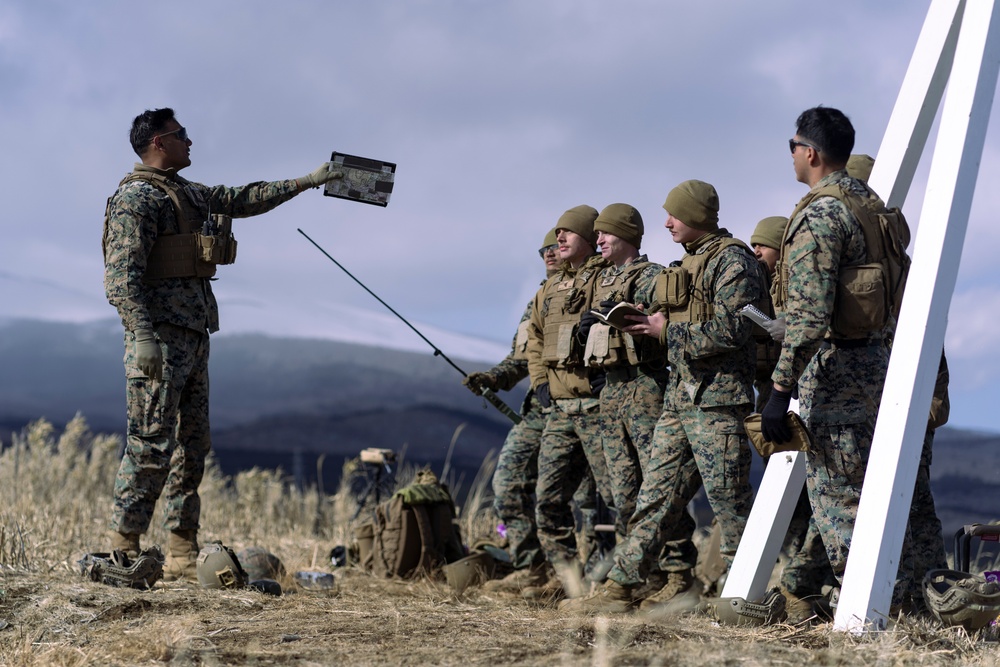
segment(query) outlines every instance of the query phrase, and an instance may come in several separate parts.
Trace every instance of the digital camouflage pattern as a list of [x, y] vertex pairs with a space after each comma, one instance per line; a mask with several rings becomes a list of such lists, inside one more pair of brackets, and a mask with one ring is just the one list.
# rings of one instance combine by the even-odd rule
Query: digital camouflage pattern
[[[125, 454], [116, 478], [111, 528], [120, 533], [145, 533], [157, 498], [163, 491], [165, 524], [169, 530], [198, 530], [201, 501], [197, 493], [210, 447], [208, 389], [209, 333], [219, 329], [217, 304], [208, 279], [176, 278], [143, 283], [147, 257], [158, 236], [180, 231], [174, 204], [165, 192], [145, 181], [137, 180], [121, 186], [108, 201], [104, 234], [105, 289], [108, 300], [117, 310], [125, 328], [128, 430]], [[295, 181], [257, 182], [242, 187], [206, 186], [183, 179], [173, 170], [159, 170], [136, 164], [136, 170], [151, 170], [172, 177], [188, 201], [208, 218], [210, 212], [240, 218], [264, 213], [295, 196], [300, 191]], [[150, 381], [135, 365], [134, 330], [154, 329], [163, 354], [163, 381]]]
[[209, 335], [165, 322], [156, 327], [156, 334], [162, 350], [164, 372], [162, 381], [149, 380], [136, 366], [133, 332], [125, 332], [125, 366], [127, 382], [127, 435], [124, 453], [115, 481], [111, 528], [120, 533], [143, 534], [148, 529], [156, 503], [162, 492], [164, 497], [164, 525], [170, 530], [198, 530], [200, 514], [200, 498], [197, 491], [203, 476], [206, 458], [211, 444], [208, 419], [209, 383], [208, 375]]
[[[542, 434], [537, 464], [538, 478], [536, 486], [536, 524], [538, 537], [546, 558], [554, 565], [581, 557], [575, 535], [575, 523], [570, 501], [589, 473], [593, 475], [597, 491], [609, 507], [613, 505], [607, 468], [601, 444], [601, 422], [598, 398], [552, 400], [553, 406], [548, 410]], [[616, 520], [616, 531], [620, 537], [624, 535], [624, 525]]]
[[[671, 370], [663, 410], [653, 434], [649, 471], [645, 470], [626, 544], [615, 551], [615, 564], [608, 577], [623, 585], [640, 584], [649, 568], [645, 555], [656, 552], [670, 530], [675, 528], [702, 483], [722, 531], [722, 556], [731, 565], [753, 501], [749, 475], [751, 454], [742, 421], [752, 410], [755, 351], [751, 322], [738, 313], [743, 306], [760, 301], [767, 284], [757, 259], [742, 245], [729, 245], [720, 250], [716, 239], [731, 237], [723, 228], [685, 245], [687, 256], [717, 250], [707, 261], [700, 286], [693, 287], [712, 305], [712, 317], [702, 322], [667, 322], [664, 333]], [[695, 567], [696, 554], [675, 557], [668, 571], [679, 571]]]
[[[607, 366], [607, 383], [600, 395], [602, 442], [615, 507], [627, 533], [643, 478], [643, 470], [648, 467], [654, 430], [663, 409], [663, 396], [669, 374], [666, 364], [666, 353], [658, 341], [645, 336], [635, 342], [649, 352], [655, 351], [659, 353], [638, 366], [630, 366], [623, 354], [614, 365]], [[663, 271], [663, 266], [648, 261], [646, 255], [640, 255], [619, 266], [609, 266], [602, 271], [596, 281], [594, 303], [599, 304], [607, 300], [642, 305], [648, 312], [653, 303], [656, 277]], [[662, 557], [657, 559], [655, 571], [671, 566], [671, 559], [680, 553], [687, 553], [693, 546], [684, 542], [691, 539], [695, 526], [694, 520], [685, 511], [680, 522], [669, 527]], [[637, 271], [638, 275], [631, 279], [624, 278]]]
[[[662, 412], [663, 394], [668, 375], [663, 349], [657, 367], [638, 368], [630, 366], [627, 359], [621, 357], [615, 366], [605, 366], [607, 373], [606, 385], [600, 395], [600, 406], [602, 442], [614, 504], [622, 522], [627, 525], [635, 508], [635, 501], [642, 478], [641, 465], [647, 459], [656, 422]], [[653, 301], [656, 276], [662, 272], [663, 266], [648, 261], [646, 255], [640, 255], [619, 266], [610, 266], [602, 270], [596, 281], [593, 300], [596, 305], [606, 301], [625, 302], [643, 306], [648, 310]], [[623, 283], [622, 277], [637, 270], [640, 274], [634, 279]]]
[[[152, 328], [155, 323], [166, 322], [200, 331], [216, 332], [219, 326], [217, 305], [209, 281], [197, 278], [181, 278], [165, 279], [149, 284], [143, 282], [147, 257], [159, 234], [178, 234], [180, 229], [172, 202], [165, 192], [145, 181], [131, 181], [116, 191], [109, 200], [107, 228], [105, 234], [105, 289], [108, 300], [118, 311], [126, 330]], [[299, 193], [296, 181], [258, 182], [241, 187], [206, 186], [188, 181], [171, 170], [166, 171], [136, 164], [136, 168], [172, 175], [188, 199], [208, 218], [209, 212], [239, 218], [265, 213]]]
[[[540, 443], [546, 417], [530, 389], [521, 410], [522, 421], [511, 428], [501, 448], [492, 482], [494, 497], [494, 510], [505, 526], [511, 562], [516, 570], [539, 564], [545, 560], [537, 534], [535, 520], [535, 491]], [[596, 490], [592, 474], [587, 474], [574, 494], [574, 501], [581, 516], [580, 534], [585, 544], [578, 545], [585, 560], [598, 541], [594, 527], [597, 523]], [[486, 372], [495, 379], [498, 389], [508, 391], [529, 375], [526, 359], [517, 358], [518, 335], [514, 334], [512, 350], [505, 359]], [[519, 327], [530, 318], [533, 303], [529, 301], [519, 323]]]
[[[528, 395], [521, 423], [514, 425], [508, 433], [500, 452], [492, 483], [494, 494], [494, 510], [505, 526], [508, 545], [507, 549], [515, 570], [542, 563], [545, 559], [536, 530], [535, 491], [538, 474], [538, 457], [546, 416], [532, 394]], [[594, 527], [597, 523], [596, 488], [592, 473], [588, 471], [573, 495], [573, 501], [582, 517], [578, 531], [585, 543], [576, 545], [584, 561], [595, 547], [598, 540]]]
[[[832, 585], [836, 583], [821, 539], [812, 521], [812, 512], [805, 487], [803, 487], [789, 523], [782, 549], [786, 562], [781, 574], [781, 585], [787, 591], [801, 598], [820, 595], [824, 585]], [[772, 377], [782, 345], [765, 332], [761, 337], [755, 327], [756, 349], [757, 354], [754, 387], [757, 394], [755, 412], [761, 412], [769, 399], [773, 386]], [[763, 261], [761, 266], [769, 289], [772, 279]], [[772, 306], [767, 313], [772, 318], [775, 314]], [[780, 237], [774, 244], [780, 246]]]
[[[866, 262], [866, 253], [863, 229], [844, 204], [836, 198], [824, 197], [813, 200], [790, 221], [785, 233], [780, 264], [787, 269], [787, 301], [784, 305], [787, 331], [772, 381], [783, 386], [798, 386], [801, 415], [814, 437], [814, 449], [807, 458], [807, 486], [814, 519], [836, 577], [843, 578], [888, 361], [884, 334], [873, 335], [869, 346], [847, 348], [828, 341], [838, 280], [843, 267]], [[813, 190], [838, 183], [847, 191], [867, 197], [867, 187], [840, 169], [820, 179]]]
[[[498, 390], [509, 391], [528, 375], [528, 364], [526, 358], [522, 358], [516, 351], [518, 334], [515, 332], [511, 347], [511, 352], [500, 362], [490, 369], [486, 373], [493, 377], [496, 383]], [[520, 320], [518, 329], [530, 319], [533, 302], [529, 302]]]
[[[543, 361], [544, 333], [547, 318], [551, 315], [577, 319], [591, 307], [595, 279], [607, 262], [599, 255], [593, 255], [577, 270], [564, 263], [555, 274], [547, 279], [534, 298], [529, 322], [527, 351], [529, 372], [533, 390], [543, 383], [549, 383], [551, 399], [542, 436], [538, 460], [538, 479], [536, 487], [536, 524], [539, 540], [547, 559], [554, 564], [576, 559], [580, 554], [574, 533], [574, 520], [570, 501], [590, 467], [598, 493], [609, 508], [614, 505], [601, 440], [600, 403], [590, 390], [590, 370], [582, 365], [579, 348], [568, 349], [566, 360], [556, 363]], [[571, 279], [573, 288], [562, 293], [559, 288]], [[616, 531], [624, 536], [624, 525], [617, 520]], [[562, 300], [559, 314], [552, 304]]]

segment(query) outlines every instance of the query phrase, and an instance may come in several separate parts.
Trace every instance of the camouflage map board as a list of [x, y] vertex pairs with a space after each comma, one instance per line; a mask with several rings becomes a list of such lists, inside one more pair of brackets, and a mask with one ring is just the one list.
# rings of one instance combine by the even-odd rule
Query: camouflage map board
[[325, 195], [386, 207], [393, 188], [396, 165], [392, 163], [334, 152], [331, 157], [333, 164], [332, 169], [343, 171], [345, 177], [327, 183], [324, 190]]

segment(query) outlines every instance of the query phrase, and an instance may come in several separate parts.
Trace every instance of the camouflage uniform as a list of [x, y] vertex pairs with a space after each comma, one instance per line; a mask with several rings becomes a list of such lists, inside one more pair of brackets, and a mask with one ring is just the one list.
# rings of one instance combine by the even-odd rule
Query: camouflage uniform
[[[753, 493], [748, 480], [751, 455], [742, 421], [751, 411], [753, 402], [754, 348], [750, 321], [738, 314], [744, 305], [760, 303], [767, 287], [760, 264], [745, 246], [733, 244], [718, 250], [731, 235], [722, 228], [685, 245], [685, 263], [700, 254], [711, 253], [699, 283], [692, 283], [691, 293], [702, 295], [699, 301], [707, 306], [705, 319], [677, 317], [675, 308], [668, 309], [668, 320], [660, 339], [666, 344], [671, 373], [665, 396], [664, 408], [654, 431], [652, 446], [626, 543], [615, 551], [615, 563], [608, 578], [626, 587], [642, 583], [648, 569], [647, 558], [662, 543], [666, 530], [678, 523], [702, 483], [722, 529], [722, 554], [730, 565], [750, 511]], [[670, 566], [671, 571], [691, 570], [695, 567], [696, 556], [693, 552], [676, 558]]]
[[[608, 330], [608, 335], [622, 339], [619, 353], [603, 362], [608, 382], [600, 394], [600, 409], [602, 429], [602, 444], [616, 509], [621, 520], [627, 528], [634, 512], [645, 469], [649, 467], [654, 429], [663, 409], [663, 394], [669, 378], [665, 348], [649, 336], [634, 338], [626, 333]], [[611, 266], [603, 270], [597, 279], [594, 302], [615, 301], [641, 305], [648, 311], [654, 301], [654, 283], [665, 267], [648, 261], [646, 255], [640, 255], [619, 266]], [[676, 565], [676, 561], [695, 552], [691, 540], [695, 527], [694, 519], [685, 510], [677, 523], [667, 527], [664, 548], [654, 569], [666, 572]], [[639, 364], [630, 364], [624, 349], [633, 349]], [[596, 323], [591, 330], [592, 338], [602, 325]]]
[[[798, 386], [800, 412], [815, 441], [807, 459], [807, 487], [815, 524], [836, 577], [842, 581], [869, 454], [888, 358], [884, 332], [875, 332], [867, 339], [845, 341], [832, 337], [831, 326], [838, 281], [843, 266], [865, 263], [867, 257], [862, 226], [844, 203], [833, 197], [820, 197], [798, 207], [786, 230], [775, 285], [775, 308], [785, 314], [787, 327], [782, 349], [772, 380], [781, 386]], [[870, 190], [841, 169], [822, 178], [802, 202], [812, 199], [815, 190], [839, 183], [848, 193], [868, 198]], [[787, 287], [787, 302], [780, 299], [782, 280]]]
[[[546, 416], [530, 389], [521, 408], [522, 421], [511, 428], [501, 448], [493, 478], [494, 510], [505, 526], [509, 552], [515, 570], [539, 564], [544, 561], [535, 526], [535, 506], [534, 497], [537, 480], [538, 453]], [[597, 511], [595, 499], [596, 491], [592, 475], [587, 474], [577, 489], [574, 499], [582, 518], [581, 533], [586, 542], [583, 555], [585, 560], [597, 541], [594, 529]], [[528, 375], [527, 361], [524, 357], [519, 334], [515, 334], [511, 354], [487, 372], [495, 378], [499, 390], [508, 391]], [[522, 324], [529, 320], [533, 303], [529, 303], [521, 320]]]
[[[793, 512], [782, 548], [786, 562], [781, 574], [781, 585], [787, 591], [801, 598], [819, 595], [824, 585], [836, 583], [820, 537], [812, 520], [812, 512], [807, 493], [803, 487]], [[766, 404], [773, 388], [772, 374], [776, 365], [781, 346], [765, 332], [762, 337], [755, 334], [757, 355], [754, 387], [757, 393], [755, 411], [760, 412]], [[763, 262], [762, 267], [769, 289], [772, 279]], [[772, 305], [766, 313], [772, 318], [775, 314]]]
[[[559, 314], [565, 319], [577, 319], [590, 307], [595, 277], [607, 263], [598, 255], [593, 255], [578, 270], [565, 266], [547, 280], [534, 299], [528, 334], [528, 365], [533, 390], [543, 383], [549, 383], [551, 403], [544, 427], [538, 459], [538, 482], [536, 488], [536, 522], [539, 539], [547, 559], [555, 565], [578, 558], [578, 551], [574, 534], [574, 520], [569, 501], [587, 473], [588, 466], [593, 474], [598, 492], [608, 506], [612, 505], [611, 487], [601, 443], [599, 400], [590, 389], [590, 372], [579, 361], [579, 350], [567, 348], [565, 358], [559, 361], [547, 360], [556, 342], [550, 339], [547, 348], [544, 334], [547, 320], [553, 300], [566, 303]], [[567, 344], [576, 337], [568, 328], [564, 339]], [[620, 535], [624, 528], [620, 521], [615, 525]]]
[[[105, 289], [108, 300], [117, 309], [125, 329], [125, 361], [128, 415], [126, 450], [115, 482], [111, 529], [120, 533], [144, 533], [148, 528], [156, 499], [164, 493], [165, 526], [171, 530], [198, 530], [201, 504], [197, 491], [210, 447], [208, 389], [209, 333], [219, 330], [218, 307], [208, 278], [170, 278], [147, 282], [143, 280], [151, 248], [159, 236], [181, 232], [174, 205], [165, 192], [147, 181], [138, 180], [121, 185], [109, 200], [104, 238], [105, 254]], [[259, 182], [236, 188], [220, 186], [209, 187], [188, 181], [171, 170], [160, 170], [137, 163], [136, 171], [149, 171], [170, 177], [194, 207], [208, 219], [209, 211], [241, 218], [263, 213], [294, 197], [300, 190], [295, 180]], [[136, 329], [154, 329], [163, 355], [163, 381], [150, 380], [138, 369], [134, 358]]]

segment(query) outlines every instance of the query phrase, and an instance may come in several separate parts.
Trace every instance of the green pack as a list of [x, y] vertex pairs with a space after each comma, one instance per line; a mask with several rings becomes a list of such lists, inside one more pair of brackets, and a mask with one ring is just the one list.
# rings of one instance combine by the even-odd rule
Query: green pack
[[459, 560], [465, 556], [458, 527], [455, 521], [456, 515], [454, 503], [448, 491], [428, 469], [419, 473], [414, 483], [395, 492], [390, 500], [378, 506], [372, 527], [371, 568], [374, 574], [381, 577], [409, 579], [438, 572], [446, 564]]

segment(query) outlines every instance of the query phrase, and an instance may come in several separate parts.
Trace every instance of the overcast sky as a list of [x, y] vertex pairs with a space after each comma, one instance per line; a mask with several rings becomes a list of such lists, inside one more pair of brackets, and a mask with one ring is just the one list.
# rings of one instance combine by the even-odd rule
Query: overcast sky
[[[682, 255], [662, 227], [664, 195], [676, 184], [691, 177], [713, 182], [721, 196], [721, 223], [745, 241], [761, 217], [789, 214], [806, 189], [794, 179], [787, 144], [799, 111], [818, 104], [839, 107], [855, 122], [858, 152], [876, 153], [929, 3], [925, 1], [806, 3], [790, 0], [677, 2], [568, 0], [375, 2], [214, 0], [162, 3], [8, 0], [0, 6], [0, 86], [4, 239], [0, 246], [0, 315], [83, 321], [116, 317], [103, 295], [100, 238], [105, 201], [136, 159], [127, 140], [131, 119], [146, 108], [173, 107], [193, 142], [187, 178], [211, 185], [291, 178], [309, 173], [335, 150], [398, 163], [395, 189], [387, 209], [344, 201], [311, 190], [263, 217], [236, 221], [239, 263], [219, 270], [222, 334], [245, 331], [339, 337], [348, 321], [357, 340], [422, 347], [423, 341], [364, 311], [386, 311], [295, 231], [300, 227], [372, 289], [451, 355], [452, 332], [482, 339], [479, 356], [502, 355], [543, 269], [535, 250], [561, 213], [573, 205], [624, 202], [637, 206], [647, 223], [643, 249], [663, 264]], [[953, 424], [998, 431], [1000, 280], [997, 177], [1000, 162], [996, 112], [986, 146], [946, 342], [952, 367]], [[925, 159], [905, 209], [916, 229], [929, 159]]]

